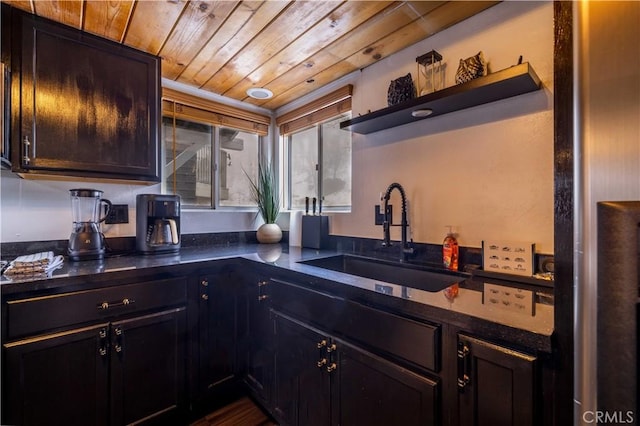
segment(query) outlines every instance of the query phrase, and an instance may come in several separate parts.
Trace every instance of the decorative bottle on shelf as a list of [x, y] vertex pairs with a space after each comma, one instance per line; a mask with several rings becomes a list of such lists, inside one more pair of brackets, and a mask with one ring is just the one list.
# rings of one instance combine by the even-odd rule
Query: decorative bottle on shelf
[[458, 243], [451, 229], [453, 227], [448, 226], [449, 230], [443, 242], [443, 264], [446, 269], [454, 271], [458, 271]]

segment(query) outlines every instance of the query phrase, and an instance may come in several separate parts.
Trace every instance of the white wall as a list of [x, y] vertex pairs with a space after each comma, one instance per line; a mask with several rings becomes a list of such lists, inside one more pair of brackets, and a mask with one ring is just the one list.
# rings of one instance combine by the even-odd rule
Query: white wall
[[[544, 90], [366, 135], [353, 134], [353, 183], [352, 214], [334, 215], [332, 222], [332, 234], [381, 238], [382, 230], [373, 220], [374, 205], [379, 203], [379, 195], [393, 182], [399, 182], [405, 189], [410, 202], [410, 220], [414, 241], [441, 244], [446, 232], [445, 225], [453, 225], [463, 246], [480, 247], [482, 239], [533, 241], [538, 252], [553, 253], [553, 8], [552, 2], [504, 2], [369, 67], [354, 77], [353, 116], [387, 107], [386, 94], [390, 80], [410, 72], [416, 80], [416, 57], [433, 49], [442, 54], [446, 65], [446, 87], [452, 85], [459, 60], [483, 51], [491, 71], [501, 70], [517, 63], [519, 55], [529, 62], [542, 81]], [[400, 212], [400, 201], [393, 195], [394, 212]], [[399, 240], [399, 228], [396, 234], [391, 237]]]
[[[160, 193], [160, 184], [148, 186], [137, 185], [110, 184], [91, 182], [35, 180], [22, 179], [4, 169], [0, 174], [0, 241], [7, 242], [62, 240], [70, 237], [72, 222], [69, 188], [92, 188], [104, 191], [103, 197], [115, 204], [129, 204], [129, 224], [103, 225], [102, 230], [107, 238], [116, 237], [135, 236], [135, 198], [138, 193]], [[181, 216], [181, 230], [182, 234], [256, 230], [258, 225], [255, 212], [241, 211], [219, 211], [183, 210]]]
[[577, 181], [579, 185], [576, 226], [576, 248], [579, 261], [576, 267], [576, 373], [576, 424], [587, 424], [582, 413], [596, 409], [597, 304], [597, 201], [640, 200], [640, 51], [638, 44], [640, 37], [640, 3], [633, 1], [616, 2], [576, 2], [577, 25], [574, 33], [577, 38], [576, 60], [579, 109], [575, 157], [579, 167]]

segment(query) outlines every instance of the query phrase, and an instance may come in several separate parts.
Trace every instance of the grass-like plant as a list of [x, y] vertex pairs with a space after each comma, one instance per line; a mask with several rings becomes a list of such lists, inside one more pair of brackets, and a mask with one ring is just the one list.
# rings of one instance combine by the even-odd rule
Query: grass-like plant
[[262, 164], [262, 161], [258, 166], [258, 175], [256, 181], [245, 172], [245, 174], [249, 180], [251, 188], [252, 199], [257, 203], [259, 213], [266, 224], [275, 223], [280, 213], [280, 202], [276, 179], [273, 169], [271, 164]]

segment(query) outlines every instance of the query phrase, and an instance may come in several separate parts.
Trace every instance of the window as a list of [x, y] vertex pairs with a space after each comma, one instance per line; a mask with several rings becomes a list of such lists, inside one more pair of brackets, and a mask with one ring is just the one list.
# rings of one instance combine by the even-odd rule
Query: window
[[252, 207], [256, 205], [251, 199], [250, 185], [247, 175], [256, 178], [263, 135], [267, 134], [270, 117], [267, 117], [164, 89], [162, 134], [163, 140], [163, 175], [164, 192], [180, 195], [183, 206], [206, 208], [227, 207]]
[[341, 115], [326, 122], [298, 132], [293, 133], [288, 136], [289, 192], [289, 208], [294, 209], [304, 209], [306, 196], [311, 198], [315, 197], [322, 201], [322, 208], [332, 210], [346, 210], [350, 208], [351, 202], [351, 132], [340, 130], [339, 123], [350, 118], [350, 113]]
[[[260, 136], [228, 127], [220, 127], [179, 119], [175, 119], [175, 145], [173, 118], [164, 116], [163, 121], [163, 136], [165, 150], [163, 179], [165, 186], [165, 192], [180, 195], [183, 206], [202, 207], [215, 207], [216, 193], [218, 197], [218, 206], [229, 207], [248, 207], [255, 206], [250, 196], [250, 185], [245, 173], [253, 178], [257, 177], [257, 167], [260, 153], [259, 148]], [[219, 164], [217, 171], [214, 165]], [[218, 152], [217, 160], [214, 154]]]
[[287, 177], [287, 191], [288, 209], [304, 209], [306, 197], [320, 199], [324, 210], [349, 210], [351, 205], [351, 133], [340, 129], [339, 123], [351, 118], [351, 100], [352, 86], [348, 85], [308, 104], [279, 116], [276, 121], [280, 127], [280, 132], [284, 137], [284, 148]]

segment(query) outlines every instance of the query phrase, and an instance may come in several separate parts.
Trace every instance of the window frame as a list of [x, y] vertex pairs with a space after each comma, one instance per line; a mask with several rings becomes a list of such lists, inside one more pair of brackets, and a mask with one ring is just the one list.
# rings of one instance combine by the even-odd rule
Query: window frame
[[[315, 166], [316, 170], [316, 185], [317, 193], [315, 195], [318, 200], [323, 200], [323, 158], [324, 150], [323, 125], [344, 116], [344, 120], [348, 120], [351, 115], [352, 111], [344, 111], [334, 116], [317, 123], [284, 135], [284, 161], [286, 164], [286, 186], [285, 190], [286, 208], [291, 211], [299, 209], [299, 206], [293, 206], [292, 181], [292, 158], [291, 154], [294, 135], [312, 128], [316, 129], [317, 162]], [[345, 206], [340, 206], [326, 207], [323, 202], [322, 212], [351, 212], [352, 206], [352, 202]]]
[[[162, 122], [166, 116], [172, 121], [174, 118], [210, 126], [212, 127], [212, 167], [211, 202], [208, 206], [187, 204], [183, 206], [185, 210], [210, 211], [256, 211], [256, 207], [244, 206], [220, 206], [220, 160], [220, 151], [221, 147], [220, 136], [220, 129], [224, 127], [233, 129], [242, 132], [255, 134], [258, 138], [258, 149], [257, 162], [262, 161], [268, 152], [265, 145], [270, 134], [271, 117], [181, 92], [163, 86]], [[166, 153], [164, 129], [161, 138], [163, 154], [162, 159], [161, 192], [173, 191], [166, 182], [164, 171], [166, 164]]]

